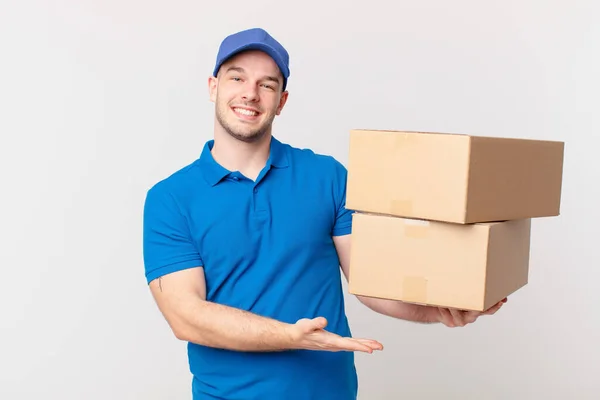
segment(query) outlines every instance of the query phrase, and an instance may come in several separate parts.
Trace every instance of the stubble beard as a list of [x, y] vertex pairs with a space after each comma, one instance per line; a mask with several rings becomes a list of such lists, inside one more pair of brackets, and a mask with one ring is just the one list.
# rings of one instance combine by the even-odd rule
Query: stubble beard
[[271, 127], [274, 119], [274, 116], [269, 117], [262, 125], [255, 129], [250, 131], [246, 129], [236, 129], [232, 124], [228, 123], [225, 117], [225, 113], [229, 106], [225, 104], [226, 105], [221, 105], [216, 108], [216, 117], [218, 122], [227, 133], [232, 137], [237, 140], [248, 143], [253, 143], [259, 141], [267, 134]]

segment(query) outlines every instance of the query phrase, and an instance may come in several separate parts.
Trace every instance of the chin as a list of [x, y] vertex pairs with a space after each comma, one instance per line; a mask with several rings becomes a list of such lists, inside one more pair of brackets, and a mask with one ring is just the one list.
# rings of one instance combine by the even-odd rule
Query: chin
[[257, 141], [263, 138], [267, 134], [267, 130], [265, 128], [264, 130], [248, 132], [241, 132], [237, 130], [228, 130], [229, 135], [233, 137], [238, 140], [248, 143], [252, 143]]
[[258, 142], [268, 134], [270, 125], [265, 123], [263, 119], [255, 121], [242, 121], [234, 116], [225, 118], [225, 114], [218, 112], [216, 116], [219, 123], [224, 130], [226, 132], [232, 137], [237, 140], [248, 143]]

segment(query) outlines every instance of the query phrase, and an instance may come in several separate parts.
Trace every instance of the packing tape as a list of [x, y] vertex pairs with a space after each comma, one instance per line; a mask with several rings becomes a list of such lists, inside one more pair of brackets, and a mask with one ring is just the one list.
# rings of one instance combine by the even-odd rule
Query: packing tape
[[429, 236], [429, 228], [430, 222], [422, 220], [416, 220], [406, 219], [404, 222], [404, 233], [406, 237], [413, 238], [425, 238]]
[[428, 282], [424, 277], [408, 276], [403, 279], [402, 286], [403, 299], [408, 302], [424, 304], [428, 303], [427, 302], [427, 288]]

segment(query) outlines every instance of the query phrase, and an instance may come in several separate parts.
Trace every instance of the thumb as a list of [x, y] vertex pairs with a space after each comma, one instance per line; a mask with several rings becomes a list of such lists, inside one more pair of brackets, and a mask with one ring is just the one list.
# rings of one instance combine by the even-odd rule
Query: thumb
[[323, 317], [318, 317], [313, 319], [303, 318], [297, 321], [296, 325], [306, 334], [310, 333], [314, 331], [324, 329], [327, 324], [327, 320]]
[[313, 329], [317, 330], [318, 329], [324, 329], [327, 325], [328, 321], [323, 317], [317, 317], [311, 320]]

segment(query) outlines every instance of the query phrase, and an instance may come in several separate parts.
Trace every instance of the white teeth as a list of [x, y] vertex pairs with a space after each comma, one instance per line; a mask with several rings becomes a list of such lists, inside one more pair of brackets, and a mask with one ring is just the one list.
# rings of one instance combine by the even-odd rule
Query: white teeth
[[258, 113], [250, 110], [235, 108], [234, 111], [241, 114], [249, 116], [254, 116]]

